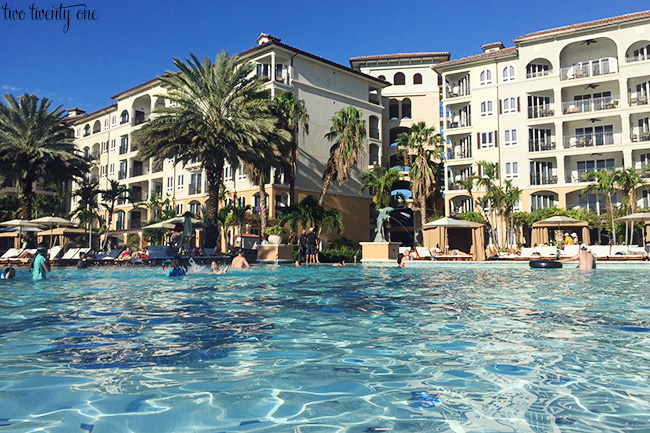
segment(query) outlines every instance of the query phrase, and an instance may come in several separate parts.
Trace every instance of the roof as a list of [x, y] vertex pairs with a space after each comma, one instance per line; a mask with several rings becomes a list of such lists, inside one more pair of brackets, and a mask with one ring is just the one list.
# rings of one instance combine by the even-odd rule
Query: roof
[[116, 99], [121, 96], [125, 94], [149, 85], [159, 80], [159, 77], [156, 77], [143, 83], [137, 85], [131, 88], [121, 92], [115, 95], [111, 96], [111, 99]]
[[451, 66], [463, 64], [478, 61], [487, 60], [500, 57], [504, 57], [517, 54], [517, 47], [511, 47], [479, 54], [467, 57], [439, 63], [433, 67], [436, 70]]
[[632, 21], [643, 19], [650, 18], [650, 11], [643, 11], [624, 15], [597, 20], [588, 22], [559, 27], [540, 31], [527, 34], [519, 37], [514, 40], [515, 44], [523, 41], [571, 32], [577, 30], [589, 29], [607, 25]]
[[274, 45], [313, 59], [319, 61], [362, 77], [382, 85], [387, 86], [391, 84], [384, 80], [379, 79], [354, 69], [329, 60], [313, 54], [283, 43], [277, 38], [266, 35], [270, 40], [240, 53], [237, 55], [240, 57], [249, 55], [268, 47]]
[[350, 58], [350, 65], [354, 62], [386, 60], [397, 59], [423, 58], [434, 57], [443, 57], [448, 60], [450, 56], [450, 52], [421, 52], [417, 53], [401, 53], [389, 54], [375, 55], [354, 57]]

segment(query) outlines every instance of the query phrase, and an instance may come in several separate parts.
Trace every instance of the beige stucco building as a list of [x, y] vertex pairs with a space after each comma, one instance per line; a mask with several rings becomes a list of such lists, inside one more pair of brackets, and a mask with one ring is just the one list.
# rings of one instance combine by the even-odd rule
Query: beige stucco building
[[[296, 197], [298, 201], [308, 194], [319, 195], [322, 188], [321, 178], [328, 158], [331, 144], [324, 136], [329, 131], [332, 118], [336, 111], [352, 106], [362, 111], [368, 128], [365, 159], [359, 162], [349, 182], [341, 186], [333, 184], [325, 201], [325, 207], [335, 207], [343, 212], [344, 235], [356, 242], [367, 240], [370, 234], [370, 195], [359, 195], [359, 174], [376, 155], [376, 149], [381, 148], [381, 133], [372, 128], [382, 117], [381, 92], [388, 84], [384, 81], [285, 44], [273, 36], [262, 34], [254, 47], [239, 54], [240, 59], [251, 60], [256, 66], [256, 75], [266, 82], [272, 98], [284, 91], [292, 91], [304, 101], [310, 117], [308, 134], [301, 129], [298, 138], [299, 153], [296, 180]], [[77, 147], [93, 164], [89, 178], [97, 180], [101, 189], [107, 188], [110, 179], [116, 180], [129, 188], [133, 201], [146, 202], [155, 195], [169, 198], [175, 211], [180, 215], [187, 211], [201, 216], [207, 196], [206, 179], [199, 160], [184, 167], [173, 160], [160, 161], [139, 159], [131, 135], [154, 116], [154, 110], [169, 103], [165, 98], [165, 90], [158, 78], [146, 82], [112, 96], [114, 104], [86, 115], [74, 123]], [[226, 165], [224, 172], [224, 182], [228, 193], [226, 201], [252, 206], [252, 213], [259, 212], [259, 188], [251, 184], [242, 170]], [[135, 207], [123, 199], [117, 206], [111, 229], [115, 234], [140, 233], [140, 229], [151, 217], [150, 212], [145, 206]], [[266, 185], [270, 218], [275, 218], [279, 209], [288, 205], [289, 186], [280, 170], [273, 170]]]
[[[482, 54], [440, 63], [433, 68], [442, 76], [444, 84], [443, 100], [446, 146], [445, 176], [446, 190], [446, 214], [474, 209], [469, 193], [457, 182], [473, 174], [480, 174], [477, 161], [498, 162], [500, 182], [510, 179], [523, 191], [519, 209], [528, 211], [555, 206], [571, 209], [586, 208], [605, 213], [604, 204], [596, 195], [582, 192], [590, 182], [583, 174], [594, 169], [618, 169], [632, 167], [640, 171], [650, 162], [650, 141], [648, 93], [650, 87], [650, 11], [611, 18], [531, 33], [517, 38], [513, 47], [506, 48], [501, 42], [484, 45]], [[650, 208], [650, 198], [645, 188], [640, 188], [638, 206]]]

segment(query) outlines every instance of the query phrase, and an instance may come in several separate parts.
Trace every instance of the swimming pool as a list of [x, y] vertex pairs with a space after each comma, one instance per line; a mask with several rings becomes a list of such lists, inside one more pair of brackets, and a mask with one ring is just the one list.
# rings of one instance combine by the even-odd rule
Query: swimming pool
[[612, 266], [581, 275], [575, 269], [535, 270], [524, 265], [410, 264], [405, 270], [392, 266], [307, 267], [263, 266], [224, 275], [193, 274], [173, 280], [161, 277], [159, 269], [131, 268], [55, 269], [47, 283], [32, 283], [23, 269], [15, 281], [0, 281], [0, 432], [46, 431], [51, 432], [263, 432], [647, 432], [650, 428], [650, 301], [646, 298], [650, 277], [647, 266]]

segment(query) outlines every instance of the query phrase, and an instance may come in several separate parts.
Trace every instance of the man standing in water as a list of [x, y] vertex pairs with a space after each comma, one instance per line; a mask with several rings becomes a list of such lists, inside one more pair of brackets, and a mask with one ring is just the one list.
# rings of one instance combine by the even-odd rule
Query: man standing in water
[[568, 262], [576, 260], [580, 261], [578, 266], [580, 270], [590, 270], [596, 268], [596, 263], [593, 254], [589, 252], [586, 244], [582, 244], [580, 248], [580, 252], [576, 255], [570, 258], [561, 259], [560, 262]]
[[231, 265], [232, 270], [233, 269], [240, 269], [247, 268], [250, 266], [246, 259], [243, 255], [243, 251], [244, 250], [240, 249], [237, 256], [233, 258]]
[[51, 271], [49, 259], [48, 261], [46, 257], [47, 253], [47, 246], [43, 244], [40, 244], [37, 249], [37, 254], [34, 259], [33, 263], [32, 276], [33, 280], [42, 280], [46, 278], [46, 273]]

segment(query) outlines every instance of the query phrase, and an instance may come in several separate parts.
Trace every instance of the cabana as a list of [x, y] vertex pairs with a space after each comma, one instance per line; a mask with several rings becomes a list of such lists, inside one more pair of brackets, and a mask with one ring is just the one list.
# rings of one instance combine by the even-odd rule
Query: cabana
[[481, 261], [485, 260], [484, 234], [484, 224], [449, 218], [443, 218], [428, 223], [423, 226], [424, 240], [424, 245], [430, 249], [438, 246], [446, 254], [455, 249], [471, 254], [474, 261]]
[[[82, 236], [87, 237], [88, 233], [85, 229], [77, 228], [63, 227], [42, 231], [36, 234], [39, 239], [39, 243], [43, 241], [47, 238], [50, 245], [56, 245], [64, 247], [68, 243], [68, 239]], [[58, 238], [58, 242], [54, 242], [49, 239], [52, 238]], [[93, 243], [97, 243], [97, 239], [95, 236], [93, 239]]]
[[558, 215], [537, 222], [532, 224], [531, 242], [531, 246], [549, 243], [549, 229], [561, 230], [572, 232], [581, 229], [581, 240], [583, 243], [590, 244], [590, 237], [589, 233], [588, 222], [565, 216]]

